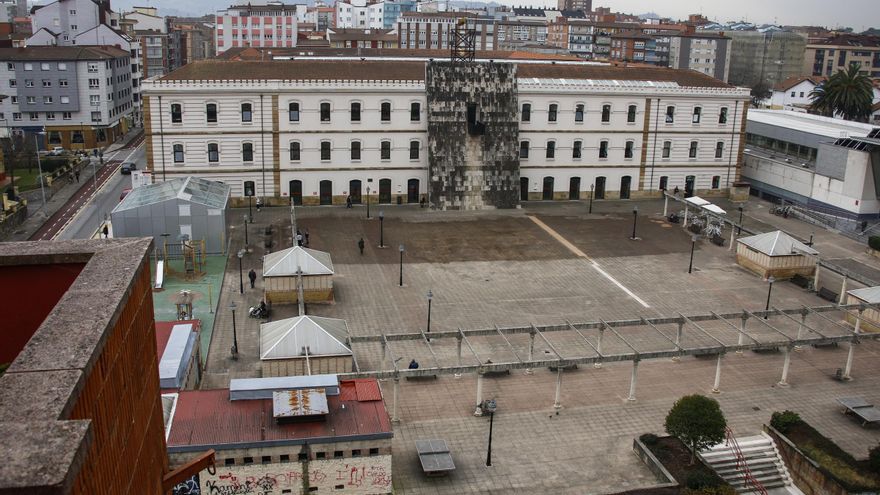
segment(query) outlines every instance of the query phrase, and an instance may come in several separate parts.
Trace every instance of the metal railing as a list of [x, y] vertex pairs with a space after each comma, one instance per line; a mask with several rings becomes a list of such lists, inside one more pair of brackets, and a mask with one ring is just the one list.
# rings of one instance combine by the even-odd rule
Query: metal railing
[[732, 431], [729, 427], [725, 427], [726, 435], [726, 445], [730, 448], [736, 459], [736, 468], [742, 476], [742, 488], [748, 488], [751, 484], [752, 491], [764, 495], [768, 495], [766, 488], [754, 477]]

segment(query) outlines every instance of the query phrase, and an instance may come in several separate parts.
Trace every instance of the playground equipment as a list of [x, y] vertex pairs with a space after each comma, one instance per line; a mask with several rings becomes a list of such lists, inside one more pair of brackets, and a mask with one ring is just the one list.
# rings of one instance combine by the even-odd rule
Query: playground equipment
[[191, 291], [184, 289], [174, 296], [174, 303], [176, 307], [176, 313], [178, 317], [178, 320], [192, 320], [194, 295]]
[[174, 270], [171, 266], [171, 261], [178, 260], [183, 260], [183, 270], [188, 281], [204, 274], [206, 259], [205, 240], [192, 240], [184, 239], [177, 243], [173, 243], [163, 242], [162, 259], [166, 270]]
[[162, 289], [164, 284], [165, 264], [165, 260], [158, 260], [156, 267], [156, 274], [154, 286], [154, 289]]

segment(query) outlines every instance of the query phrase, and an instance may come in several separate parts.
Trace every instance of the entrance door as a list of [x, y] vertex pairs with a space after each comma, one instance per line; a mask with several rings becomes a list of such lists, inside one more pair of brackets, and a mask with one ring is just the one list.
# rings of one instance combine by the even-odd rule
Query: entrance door
[[409, 179], [407, 185], [407, 203], [418, 203], [420, 194], [419, 193], [419, 179]]
[[349, 195], [351, 196], [351, 200], [353, 204], [360, 204], [362, 200], [361, 191], [361, 180], [351, 180], [349, 187]]
[[631, 180], [631, 176], [625, 176], [621, 178], [620, 189], [620, 199], [630, 199]]
[[391, 204], [391, 179], [381, 179], [379, 182], [379, 204]]
[[319, 185], [320, 205], [332, 205], [332, 181], [328, 180], [322, 180]]
[[573, 177], [570, 179], [569, 196], [569, 200], [580, 200], [580, 184], [581, 182], [580, 177]]
[[529, 181], [527, 177], [520, 177], [520, 201], [529, 201]]
[[595, 181], [595, 186], [594, 199], [605, 199], [605, 195], [606, 177], [597, 177]]
[[695, 184], [695, 176], [690, 175], [686, 177], [685, 184], [685, 198], [694, 196]]
[[553, 200], [554, 184], [554, 178], [548, 176], [543, 179], [543, 185], [542, 200]]
[[299, 180], [291, 180], [289, 183], [289, 193], [292, 200], [293, 205], [302, 205], [302, 182]]

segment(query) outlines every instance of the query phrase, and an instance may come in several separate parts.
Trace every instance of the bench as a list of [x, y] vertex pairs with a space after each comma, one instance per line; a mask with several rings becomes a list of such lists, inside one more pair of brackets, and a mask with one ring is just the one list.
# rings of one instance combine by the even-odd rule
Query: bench
[[839, 294], [828, 289], [824, 287], [819, 289], [817, 295], [821, 298], [836, 303], [839, 301]]
[[435, 374], [430, 374], [428, 375], [419, 375], [407, 376], [404, 378], [408, 381], [413, 380], [411, 381], [430, 380], [435, 380], [439, 377]]
[[[569, 371], [578, 369], [578, 367], [577, 363], [571, 363], [573, 364], [568, 364], [561, 367], [562, 371]], [[552, 366], [554, 365], [548, 366], [548, 368], [551, 372], [556, 372], [559, 368], [558, 366]]]

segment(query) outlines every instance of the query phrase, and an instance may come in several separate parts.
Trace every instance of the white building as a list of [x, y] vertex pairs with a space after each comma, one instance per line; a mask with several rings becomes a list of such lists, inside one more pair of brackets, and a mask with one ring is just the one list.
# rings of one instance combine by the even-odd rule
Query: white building
[[384, 28], [384, 2], [369, 2], [366, 0], [350, 0], [346, 2], [340, 0], [336, 2], [336, 22], [335, 27], [340, 28], [359, 28], [380, 29]]
[[480, 18], [475, 14], [463, 12], [442, 12], [426, 13], [421, 12], [406, 12], [401, 14], [397, 21], [398, 44], [399, 48], [418, 49], [437, 49], [448, 50], [453, 39], [453, 33], [460, 18], [466, 18], [466, 28], [476, 32], [475, 43], [476, 50], [496, 50], [498, 40], [495, 20], [490, 18]]
[[680, 34], [669, 37], [669, 67], [680, 69], [689, 69], [710, 75], [722, 81], [727, 81], [729, 75], [731, 51], [731, 39], [717, 33], [704, 32], [689, 34]]
[[[233, 197], [241, 197], [246, 187], [254, 187], [258, 197], [291, 199], [298, 204], [343, 204], [349, 195], [357, 204], [365, 194], [378, 197], [379, 203], [431, 201], [437, 175], [429, 173], [432, 161], [444, 158], [427, 151], [442, 143], [449, 128], [429, 111], [438, 96], [426, 86], [426, 64], [425, 60], [335, 60], [297, 60], [266, 62], [194, 62], [158, 80], [146, 81], [151, 126], [147, 129], [148, 161], [155, 181], [194, 175], [230, 184]], [[592, 189], [596, 198], [648, 196], [666, 188], [678, 187], [703, 194], [723, 194], [738, 177], [743, 122], [749, 89], [735, 88], [697, 72], [656, 68], [550, 63], [533, 61], [511, 61], [516, 67], [495, 63], [516, 71], [518, 94], [503, 100], [505, 116], [503, 138], [509, 142], [513, 171], [507, 170], [516, 201], [543, 199], [586, 199]], [[501, 85], [495, 79], [475, 82], [488, 94]], [[491, 69], [494, 63], [482, 62], [477, 65]], [[486, 123], [489, 134], [499, 128]]]
[[295, 47], [297, 42], [297, 30], [298, 16], [302, 18], [306, 15], [306, 9], [304, 5], [290, 5], [272, 1], [267, 3], [255, 2], [244, 5], [232, 6], [225, 10], [217, 12], [215, 31], [216, 51], [218, 55], [231, 48], [240, 47]]
[[815, 87], [823, 82], [826, 78], [819, 76], [796, 76], [788, 79], [774, 86], [771, 95], [769, 104], [771, 109], [778, 110], [791, 110], [795, 111], [806, 112], [811, 103], [810, 93], [815, 89]]

